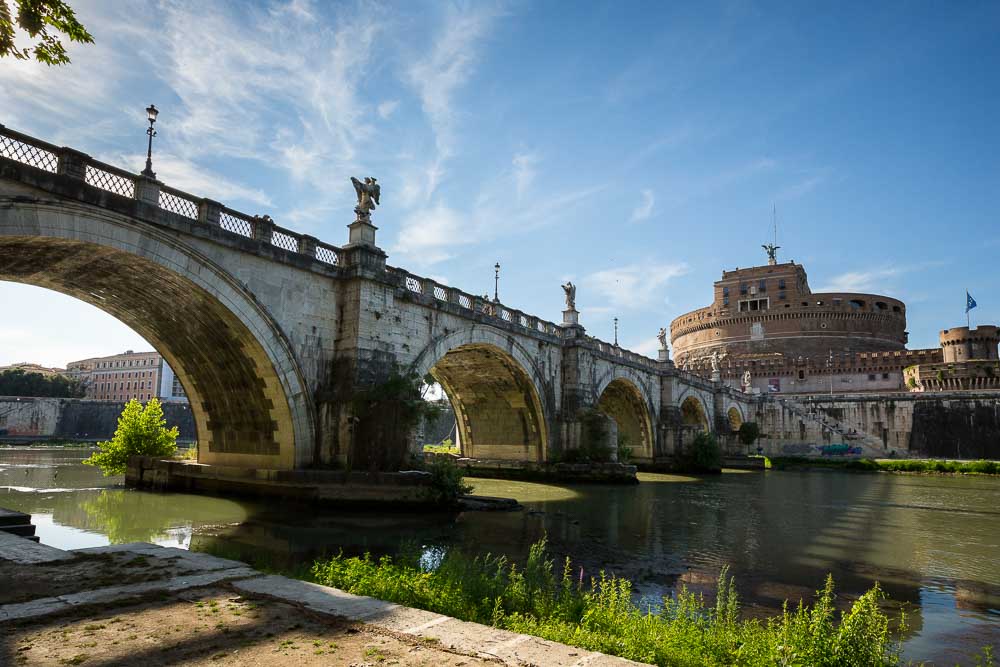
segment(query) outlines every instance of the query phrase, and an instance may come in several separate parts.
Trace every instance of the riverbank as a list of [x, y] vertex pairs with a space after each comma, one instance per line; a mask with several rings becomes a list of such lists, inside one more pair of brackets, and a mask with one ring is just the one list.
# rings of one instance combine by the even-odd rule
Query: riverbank
[[199, 665], [370, 665], [383, 664], [470, 667], [488, 664], [625, 667], [636, 663], [543, 640], [348, 593], [337, 589], [260, 573], [241, 563], [195, 552], [140, 543], [67, 551], [0, 533], [0, 579], [19, 583], [0, 591], [0, 665], [84, 665], [88, 664]]
[[765, 467], [774, 470], [799, 470], [815, 468], [829, 468], [849, 471], [872, 472], [987, 475], [991, 476], [1000, 475], [1000, 461], [979, 460], [971, 461], [938, 460], [930, 459], [845, 459], [786, 457], [765, 458]]

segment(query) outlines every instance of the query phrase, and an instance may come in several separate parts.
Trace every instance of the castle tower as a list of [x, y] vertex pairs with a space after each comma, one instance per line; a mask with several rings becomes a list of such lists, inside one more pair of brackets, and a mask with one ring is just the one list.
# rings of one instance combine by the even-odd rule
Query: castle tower
[[997, 326], [987, 325], [981, 325], [971, 330], [967, 327], [959, 327], [943, 330], [938, 334], [945, 364], [971, 360], [998, 360], [998, 343], [1000, 343], [1000, 330]]

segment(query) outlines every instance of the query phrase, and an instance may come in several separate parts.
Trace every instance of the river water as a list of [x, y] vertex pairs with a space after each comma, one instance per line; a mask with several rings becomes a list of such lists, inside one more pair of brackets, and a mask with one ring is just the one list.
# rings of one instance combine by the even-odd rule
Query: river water
[[471, 479], [480, 494], [518, 498], [526, 510], [517, 512], [473, 512], [441, 515], [368, 513], [182, 494], [160, 494], [123, 489], [120, 478], [103, 478], [96, 469], [79, 464], [88, 451], [71, 449], [0, 448], [0, 506], [31, 513], [42, 542], [65, 549], [137, 541], [270, 559], [275, 566], [299, 565], [325, 553], [394, 553], [419, 550], [431, 558], [454, 547], [524, 558], [531, 543], [546, 535], [553, 555], [573, 557], [588, 577], [602, 569], [630, 578], [641, 595], [655, 600], [682, 585], [710, 595], [722, 567], [729, 566], [748, 614], [766, 616], [780, 610], [782, 600], [808, 599], [832, 572], [841, 603], [847, 604], [877, 581], [906, 614], [905, 657], [944, 665], [965, 664], [984, 645], [1000, 646], [1000, 479], [980, 477], [895, 475], [816, 471], [729, 472], [712, 476], [642, 475], [638, 486], [562, 485]]

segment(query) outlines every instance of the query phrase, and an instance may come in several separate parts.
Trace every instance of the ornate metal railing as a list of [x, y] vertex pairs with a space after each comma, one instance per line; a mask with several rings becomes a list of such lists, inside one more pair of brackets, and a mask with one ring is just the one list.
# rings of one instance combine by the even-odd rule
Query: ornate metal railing
[[232, 234], [260, 241], [291, 253], [307, 255], [324, 264], [336, 266], [341, 264], [341, 250], [336, 246], [323, 243], [311, 237], [275, 225], [270, 218], [245, 214], [217, 203], [165, 185], [159, 182], [96, 160], [73, 149], [56, 146], [0, 125], [0, 156], [42, 170], [82, 180], [90, 186], [124, 198], [138, 200], [155, 206], [165, 212], [199, 224], [217, 227]]
[[432, 298], [437, 301], [454, 304], [463, 310], [473, 313], [479, 313], [498, 320], [528, 330], [558, 336], [560, 328], [555, 324], [527, 314], [486, 298], [475, 296], [454, 288], [443, 285], [431, 279], [418, 276], [400, 268], [387, 267], [388, 271], [398, 279], [398, 284], [410, 292]]

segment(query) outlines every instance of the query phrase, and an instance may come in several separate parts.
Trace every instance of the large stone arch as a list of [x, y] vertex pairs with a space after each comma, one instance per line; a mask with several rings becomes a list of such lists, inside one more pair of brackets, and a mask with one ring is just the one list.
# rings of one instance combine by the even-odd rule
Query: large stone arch
[[177, 374], [189, 398], [199, 440], [199, 462], [259, 468], [291, 468], [309, 464], [314, 448], [314, 413], [298, 364], [280, 327], [244, 285], [204, 255], [164, 230], [117, 214], [70, 202], [0, 198], [0, 278], [55, 290], [94, 305], [131, 327], [159, 350]]
[[421, 376], [430, 373], [441, 384], [455, 412], [462, 455], [490, 459], [545, 461], [547, 457], [550, 427], [546, 405], [550, 394], [533, 359], [511, 336], [491, 327], [473, 326], [435, 339], [420, 353], [410, 367]]
[[704, 402], [694, 394], [690, 394], [682, 400], [680, 407], [682, 424], [689, 427], [699, 427], [706, 431], [711, 431], [711, 421]]
[[596, 392], [595, 408], [616, 421], [620, 442], [623, 434], [635, 459], [652, 460], [654, 453], [655, 437], [653, 428], [654, 414], [650, 397], [624, 369], [616, 369], [600, 382]]

